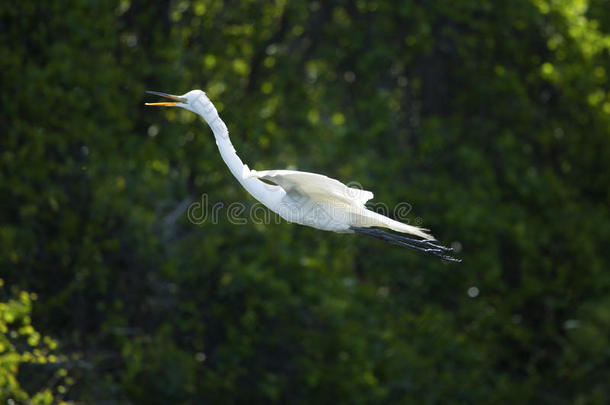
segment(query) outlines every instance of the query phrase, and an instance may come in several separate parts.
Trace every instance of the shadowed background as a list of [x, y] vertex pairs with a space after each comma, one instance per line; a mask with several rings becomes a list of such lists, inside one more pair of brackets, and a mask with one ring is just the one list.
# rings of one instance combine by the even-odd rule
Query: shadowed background
[[[610, 394], [610, 275], [608, 271], [610, 156], [610, 7], [606, 0], [418, 1], [113, 1], [24, 1], [0, 4], [0, 106], [0, 400], [21, 403], [314, 403], [384, 404], [509, 403], [604, 404]], [[327, 174], [346, 183], [356, 180], [390, 208], [408, 202], [410, 222], [430, 229], [439, 240], [460, 249], [461, 264], [451, 264], [361, 236], [340, 235], [284, 223], [234, 225], [226, 218], [226, 207], [235, 202], [254, 203], [222, 163], [210, 130], [191, 112], [143, 107], [146, 89], [181, 94], [198, 87], [206, 91], [227, 124], [238, 153], [253, 170], [290, 168]], [[225, 204], [218, 221], [189, 222], [185, 208], [206, 194], [211, 205]]]

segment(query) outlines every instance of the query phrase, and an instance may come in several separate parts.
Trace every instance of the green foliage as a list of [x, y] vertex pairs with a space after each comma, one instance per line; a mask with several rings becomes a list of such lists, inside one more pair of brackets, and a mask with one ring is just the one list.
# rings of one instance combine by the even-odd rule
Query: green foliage
[[[610, 398], [610, 294], [609, 255], [610, 113], [610, 10], [604, 0], [418, 1], [170, 1], [24, 1], [0, 4], [0, 76], [2, 83], [0, 110], [0, 274], [8, 286], [40, 296], [33, 310], [26, 292], [1, 300], [5, 325], [18, 335], [0, 329], [2, 379], [16, 400], [128, 403], [556, 403], [603, 404]], [[203, 88], [218, 108], [244, 161], [254, 169], [295, 168], [327, 174], [344, 182], [357, 181], [391, 208], [408, 201], [411, 221], [431, 229], [439, 240], [460, 248], [461, 265], [451, 265], [366, 238], [332, 234], [283, 223], [234, 225], [226, 217], [231, 202], [254, 204], [222, 164], [209, 130], [187, 111], [145, 109], [145, 89], [181, 94], [193, 88]], [[67, 393], [39, 391], [40, 374], [22, 365], [37, 358], [33, 348], [14, 343], [38, 336], [42, 359], [52, 355], [42, 336], [56, 336], [63, 352], [76, 355], [68, 378], [75, 383]], [[207, 195], [208, 207], [222, 201], [219, 221], [188, 222], [185, 207]]]
[[[32, 302], [37, 299], [36, 294], [32, 294], [22, 291], [14, 291], [13, 297], [9, 297], [4, 288], [4, 281], [0, 278], [0, 403], [13, 403], [48, 404], [52, 404], [55, 396], [56, 401], [67, 392], [66, 384], [70, 385], [73, 380], [67, 376], [67, 372], [64, 368], [60, 368], [61, 363], [66, 361], [65, 356], [58, 356], [53, 353], [57, 347], [57, 342], [47, 336], [43, 336], [35, 330], [31, 323]], [[48, 379], [47, 384], [38, 390], [29, 390], [22, 385], [18, 379], [19, 370], [29, 364]], [[48, 371], [50, 365], [55, 372]]]

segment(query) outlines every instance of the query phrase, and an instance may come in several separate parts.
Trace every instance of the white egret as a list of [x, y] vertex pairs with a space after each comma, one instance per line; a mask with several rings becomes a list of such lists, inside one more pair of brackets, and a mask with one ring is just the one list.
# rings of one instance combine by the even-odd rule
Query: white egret
[[[212, 129], [220, 154], [233, 175], [250, 194], [268, 208], [286, 220], [322, 230], [344, 233], [359, 233], [369, 235], [385, 241], [435, 256], [447, 261], [461, 261], [447, 254], [453, 250], [441, 245], [424, 229], [397, 221], [368, 209], [364, 204], [374, 196], [372, 192], [347, 186], [339, 181], [320, 174], [290, 170], [272, 170], [260, 171], [250, 170], [238, 156], [230, 140], [227, 127], [220, 117], [215, 107], [203, 91], [193, 90], [181, 96], [151, 91], [147, 92], [172, 100], [168, 102], [146, 103], [146, 105], [157, 106], [180, 107], [200, 115]], [[411, 235], [418, 238], [410, 238], [378, 228], [385, 228], [399, 233]]]

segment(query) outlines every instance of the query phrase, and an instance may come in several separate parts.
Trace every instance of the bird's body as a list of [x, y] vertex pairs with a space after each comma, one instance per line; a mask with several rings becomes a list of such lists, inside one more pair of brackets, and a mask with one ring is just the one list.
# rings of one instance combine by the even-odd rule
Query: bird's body
[[[216, 109], [205, 93], [200, 90], [193, 90], [182, 96], [174, 96], [163, 93], [150, 92], [176, 101], [147, 104], [152, 105], [178, 106], [189, 110], [201, 116], [212, 129], [220, 154], [233, 175], [250, 194], [269, 209], [288, 221], [328, 231], [343, 233], [364, 233], [397, 244], [425, 252], [447, 260], [458, 261], [446, 254], [450, 249], [436, 244], [432, 236], [422, 228], [402, 223], [368, 209], [364, 204], [374, 196], [372, 192], [347, 186], [339, 181], [320, 174], [290, 170], [274, 170], [262, 171], [250, 170], [238, 156], [231, 142], [227, 127], [220, 117]], [[422, 239], [413, 239], [377, 229], [386, 228], [396, 232], [412, 235]]]

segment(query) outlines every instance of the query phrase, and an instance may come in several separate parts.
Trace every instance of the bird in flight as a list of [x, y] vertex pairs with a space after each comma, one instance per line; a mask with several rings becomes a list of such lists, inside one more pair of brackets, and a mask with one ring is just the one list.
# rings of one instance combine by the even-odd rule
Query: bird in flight
[[145, 105], [156, 106], [180, 107], [200, 115], [212, 129], [220, 154], [233, 175], [250, 194], [269, 209], [288, 221], [323, 230], [341, 233], [360, 233], [440, 258], [446, 261], [457, 262], [462, 261], [451, 256], [452, 248], [440, 245], [425, 229], [399, 222], [367, 208], [364, 203], [373, 198], [373, 192], [347, 186], [339, 181], [320, 174], [290, 170], [272, 170], [258, 171], [249, 169], [238, 156], [230, 140], [227, 127], [220, 117], [215, 107], [203, 91], [193, 90], [179, 96], [153, 91], [146, 92], [172, 101], [149, 103]]

